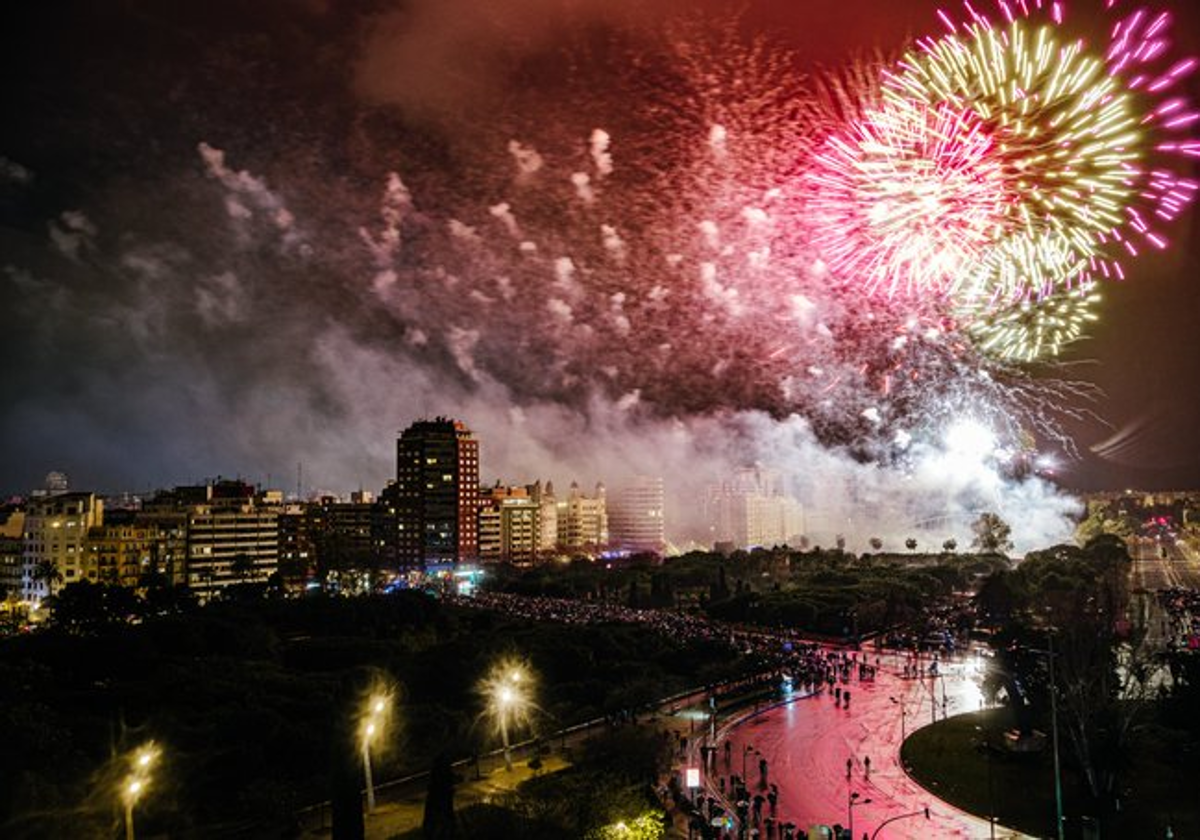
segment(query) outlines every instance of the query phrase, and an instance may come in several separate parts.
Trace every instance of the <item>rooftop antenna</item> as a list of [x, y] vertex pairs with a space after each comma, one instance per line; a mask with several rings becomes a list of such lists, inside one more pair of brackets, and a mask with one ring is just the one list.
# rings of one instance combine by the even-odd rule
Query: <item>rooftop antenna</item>
[[297, 462], [296, 477], [296, 497], [298, 501], [302, 501], [302, 462]]

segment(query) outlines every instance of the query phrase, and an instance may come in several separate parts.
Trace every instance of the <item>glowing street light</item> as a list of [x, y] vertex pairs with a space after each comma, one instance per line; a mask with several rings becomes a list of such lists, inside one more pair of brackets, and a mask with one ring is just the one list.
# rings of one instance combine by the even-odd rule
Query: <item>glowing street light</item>
[[371, 746], [383, 735], [391, 705], [391, 693], [375, 693], [369, 699], [362, 717], [360, 743], [363, 764], [368, 812], [373, 812], [376, 804], [371, 765]]
[[486, 700], [486, 714], [493, 719], [502, 740], [505, 765], [507, 770], [512, 770], [510, 728], [520, 724], [527, 718], [532, 707], [532, 680], [526, 667], [520, 662], [508, 660], [495, 665], [481, 684], [480, 689]]
[[135, 834], [133, 813], [135, 805], [145, 794], [150, 784], [151, 778], [150, 773], [160, 754], [160, 750], [151, 741], [130, 755], [130, 773], [122, 782], [118, 791], [124, 807], [125, 840], [134, 840]]

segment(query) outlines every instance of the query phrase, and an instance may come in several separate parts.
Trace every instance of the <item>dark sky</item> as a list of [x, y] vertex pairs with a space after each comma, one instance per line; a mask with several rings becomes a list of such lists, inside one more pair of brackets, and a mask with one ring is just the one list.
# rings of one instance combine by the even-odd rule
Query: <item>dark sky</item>
[[[391, 435], [411, 418], [427, 413], [460, 414], [462, 385], [439, 382], [436, 364], [414, 373], [387, 353], [395, 328], [343, 292], [338, 275], [362, 268], [327, 243], [358, 240], [358, 228], [377, 214], [382, 174], [399, 167], [420, 188], [423, 172], [437, 170], [451, 182], [462, 163], [463, 124], [505, 124], [514, 88], [554, 81], [513, 67], [553, 68], [563, 46], [594, 30], [656, 31], [690, 1], [581, 0], [363, 0], [353, 3], [295, 0], [165, 2], [57, 2], [19, 4], [6, 12], [3, 40], [5, 118], [0, 129], [0, 378], [0, 493], [28, 491], [51, 469], [67, 470], [76, 485], [113, 491], [236, 474], [290, 485], [297, 461], [334, 489], [377, 485], [390, 470]], [[1080, 456], [1063, 467], [1061, 480], [1072, 487], [1200, 487], [1200, 448], [1192, 434], [1200, 425], [1200, 295], [1195, 214], [1190, 213], [1171, 227], [1172, 250], [1143, 257], [1123, 284], [1109, 286], [1091, 337], [1072, 348], [1065, 375], [1096, 384], [1102, 393], [1066, 426]], [[935, 3], [867, 0], [749, 0], [742, 25], [793, 47], [806, 65], [838, 66], [852, 56], [900, 50], [913, 35], [936, 31]], [[1194, 10], [1174, 28], [1182, 53], [1200, 52]], [[514, 465], [526, 450], [493, 439], [494, 451]], [[245, 205], [246, 228], [231, 228], [230, 195]], [[199, 145], [224, 152], [224, 163], [198, 153]], [[1087, 3], [1075, 3], [1073, 18], [1088, 21]], [[545, 444], [529, 457], [553, 457], [554, 446]], [[314, 247], [327, 256], [317, 264], [305, 258]], [[236, 181], [243, 168], [257, 180]]]

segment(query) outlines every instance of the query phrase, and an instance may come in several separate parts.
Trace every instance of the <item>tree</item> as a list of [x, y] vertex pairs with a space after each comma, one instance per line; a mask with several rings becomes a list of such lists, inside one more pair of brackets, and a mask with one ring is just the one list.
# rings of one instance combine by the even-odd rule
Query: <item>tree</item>
[[64, 579], [63, 574], [56, 564], [49, 560], [40, 560], [33, 568], [30, 575], [31, 579], [36, 582], [45, 582], [49, 592], [54, 593], [56, 585], [63, 583]]
[[431, 840], [441, 840], [455, 836], [454, 795], [455, 777], [451, 763], [444, 750], [437, 755], [430, 770], [422, 826], [422, 835]]
[[52, 609], [53, 623], [69, 631], [81, 633], [93, 632], [107, 625], [127, 620], [132, 615], [138, 611], [139, 601], [131, 589], [117, 585], [95, 583], [88, 580], [68, 584], [49, 600]]
[[1014, 547], [1010, 539], [1011, 529], [1009, 525], [995, 513], [985, 512], [971, 525], [974, 536], [972, 543], [973, 548], [983, 553], [1002, 554], [1006, 553]]
[[255, 565], [253, 559], [247, 554], [243, 552], [234, 556], [230, 564], [230, 570], [238, 579], [240, 583], [244, 583], [248, 582], [255, 572]]
[[871, 537], [869, 540], [869, 544], [872, 549], [877, 552], [881, 550], [883, 546], [883, 541], [878, 537]]
[[996, 615], [1012, 608], [1007, 648], [1009, 680], [1018, 691], [1027, 692], [1044, 717], [1050, 692], [1049, 659], [1053, 656], [1055, 677], [1053, 682], [1060, 726], [1093, 798], [1102, 806], [1111, 807], [1119, 788], [1119, 774], [1127, 765], [1127, 746], [1135, 719], [1146, 707], [1153, 683], [1144, 652], [1122, 640], [1117, 623], [1129, 613], [1128, 554], [1118, 539], [1106, 536], [1082, 548], [1072, 545], [1060, 545], [1028, 554], [1017, 571], [994, 575], [979, 593], [980, 604]]
[[952, 553], [956, 551], [957, 547], [957, 541], [953, 538], [949, 538], [943, 542], [943, 550], [948, 553]]
[[908, 537], [905, 542], [906, 548], [910, 551], [915, 551], [918, 546], [918, 541], [912, 537]]

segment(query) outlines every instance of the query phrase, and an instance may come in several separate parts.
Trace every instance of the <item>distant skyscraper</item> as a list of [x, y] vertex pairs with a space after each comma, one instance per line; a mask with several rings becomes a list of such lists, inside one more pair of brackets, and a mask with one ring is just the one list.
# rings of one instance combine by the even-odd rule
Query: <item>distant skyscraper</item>
[[416, 422], [403, 431], [397, 443], [397, 477], [395, 497], [396, 525], [396, 558], [401, 568], [473, 561], [478, 554], [479, 447], [470, 430], [461, 422], [439, 418], [434, 420]]
[[632, 482], [618, 489], [614, 494], [609, 509], [610, 542], [613, 547], [630, 552], [652, 552], [661, 554], [666, 547], [664, 511], [665, 501], [663, 478], [639, 476]]
[[548, 555], [556, 549], [559, 543], [558, 505], [554, 493], [553, 482], [548, 480], [544, 486], [539, 480], [526, 488], [530, 497], [539, 506], [537, 548], [538, 552], [544, 555]]
[[799, 502], [784, 492], [782, 475], [777, 471], [757, 465], [737, 470], [727, 481], [710, 487], [705, 507], [707, 520], [712, 524], [712, 537], [715, 542], [730, 542], [740, 548], [779, 545], [794, 541], [804, 531], [804, 511]]

